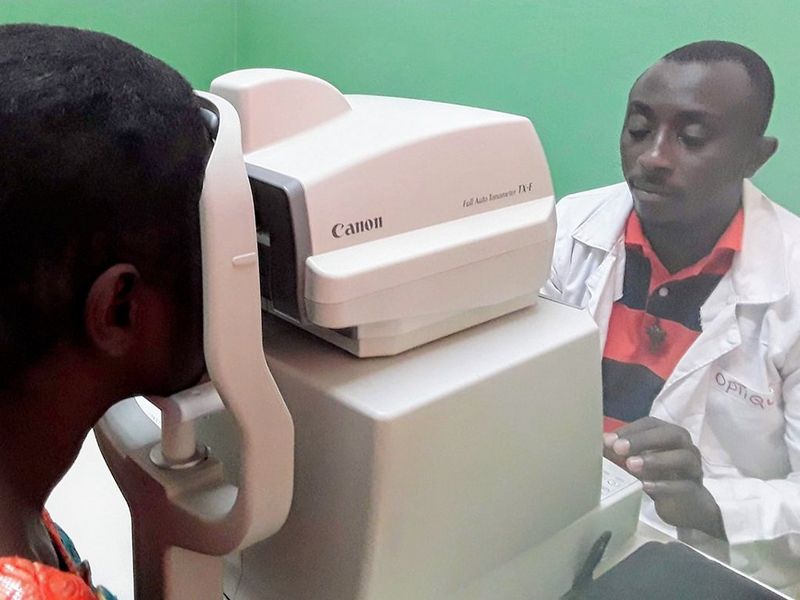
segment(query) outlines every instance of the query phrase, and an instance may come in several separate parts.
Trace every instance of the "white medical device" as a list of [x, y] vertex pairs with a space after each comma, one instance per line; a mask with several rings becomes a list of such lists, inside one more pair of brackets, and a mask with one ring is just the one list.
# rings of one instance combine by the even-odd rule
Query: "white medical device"
[[223, 74], [212, 83], [212, 91], [235, 105], [243, 124], [243, 147], [256, 207], [263, 297], [268, 310], [360, 356], [390, 355], [534, 303], [539, 286], [549, 267], [555, 230], [552, 186], [544, 153], [530, 121], [522, 117], [474, 108], [404, 99], [340, 94], [333, 86], [319, 79], [288, 71], [256, 69]]
[[[535, 297], [549, 269], [555, 225], [552, 185], [542, 148], [528, 119], [484, 110], [415, 100], [344, 95], [318, 78], [280, 70], [260, 69], [230, 73], [215, 80], [205, 100], [220, 122], [201, 200], [206, 347], [211, 384], [162, 401], [162, 435], [131, 401], [113, 408], [97, 429], [101, 447], [132, 509], [137, 598], [219, 598], [222, 590], [222, 555], [226, 555], [225, 595], [240, 600], [439, 600], [556, 598], [565, 592], [589, 548], [601, 531], [612, 530], [618, 542], [633, 532], [638, 514], [639, 484], [601, 458], [600, 359], [596, 328], [584, 312]], [[194, 440], [195, 424], [210, 452]]]

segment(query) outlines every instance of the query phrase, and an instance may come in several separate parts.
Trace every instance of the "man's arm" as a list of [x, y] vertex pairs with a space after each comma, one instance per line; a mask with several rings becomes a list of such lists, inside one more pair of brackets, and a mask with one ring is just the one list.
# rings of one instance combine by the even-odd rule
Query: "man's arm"
[[692, 444], [688, 433], [682, 428], [648, 416], [604, 436], [604, 452], [606, 457], [621, 465], [642, 481], [645, 491], [653, 498], [658, 515], [669, 524], [698, 530], [728, 542], [733, 547], [758, 542], [779, 541], [783, 547], [793, 548], [792, 553], [800, 557], [800, 342], [790, 352], [783, 365], [782, 397], [785, 423], [785, 432], [782, 441], [786, 446], [790, 469], [785, 477], [767, 480], [751, 477], [702, 478], [700, 450]]

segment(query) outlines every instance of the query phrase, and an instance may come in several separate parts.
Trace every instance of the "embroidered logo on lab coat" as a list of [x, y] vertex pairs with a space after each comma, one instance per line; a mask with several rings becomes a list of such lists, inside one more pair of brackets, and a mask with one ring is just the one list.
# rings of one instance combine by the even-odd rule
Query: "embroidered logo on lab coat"
[[714, 374], [714, 383], [717, 389], [729, 396], [739, 398], [759, 409], [766, 410], [775, 405], [775, 400], [773, 396], [771, 387], [768, 393], [759, 392], [755, 392], [723, 371], [719, 370]]

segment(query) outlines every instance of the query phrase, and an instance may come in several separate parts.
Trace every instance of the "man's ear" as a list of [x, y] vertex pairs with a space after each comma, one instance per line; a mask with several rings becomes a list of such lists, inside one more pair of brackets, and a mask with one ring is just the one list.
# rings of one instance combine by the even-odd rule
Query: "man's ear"
[[135, 342], [136, 315], [140, 298], [141, 277], [139, 271], [131, 264], [115, 264], [99, 275], [92, 285], [87, 296], [85, 307], [85, 326], [89, 339], [96, 348], [107, 355], [116, 358], [124, 355]]
[[777, 138], [770, 136], [761, 136], [758, 141], [756, 147], [752, 153], [745, 175], [748, 178], [753, 176], [769, 159], [778, 150], [778, 142]]

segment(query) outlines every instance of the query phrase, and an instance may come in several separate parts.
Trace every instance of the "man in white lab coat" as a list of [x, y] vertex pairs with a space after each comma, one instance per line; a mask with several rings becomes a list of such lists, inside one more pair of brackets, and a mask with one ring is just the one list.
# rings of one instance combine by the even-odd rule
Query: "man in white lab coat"
[[544, 294], [588, 309], [600, 327], [603, 352], [604, 414], [626, 424], [604, 436], [605, 454], [640, 479], [649, 498], [643, 507], [643, 518], [675, 527], [680, 538], [730, 559], [733, 565], [781, 588], [800, 580], [800, 220], [765, 197], [748, 179], [777, 150], [777, 140], [765, 135], [774, 96], [773, 76], [761, 57], [748, 49], [728, 42], [698, 42], [671, 52], [641, 75], [631, 90], [620, 143], [624, 183], [566, 197], [557, 204], [559, 225], [551, 275]]

